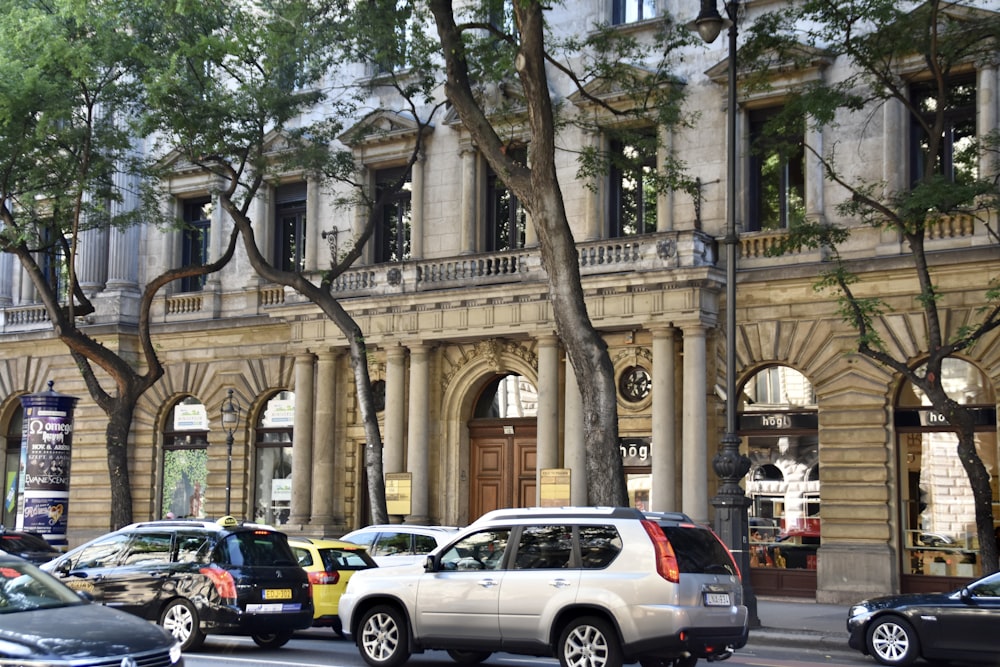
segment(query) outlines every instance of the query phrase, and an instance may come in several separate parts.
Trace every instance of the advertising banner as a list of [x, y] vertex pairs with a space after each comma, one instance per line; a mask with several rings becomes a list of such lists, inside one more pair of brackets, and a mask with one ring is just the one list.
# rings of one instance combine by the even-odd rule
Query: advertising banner
[[48, 391], [22, 396], [21, 400], [24, 412], [21, 453], [19, 489], [23, 495], [23, 508], [18, 522], [22, 529], [39, 533], [55, 546], [66, 546], [67, 520], [68, 514], [73, 423], [73, 412], [78, 398], [54, 392], [51, 380]]

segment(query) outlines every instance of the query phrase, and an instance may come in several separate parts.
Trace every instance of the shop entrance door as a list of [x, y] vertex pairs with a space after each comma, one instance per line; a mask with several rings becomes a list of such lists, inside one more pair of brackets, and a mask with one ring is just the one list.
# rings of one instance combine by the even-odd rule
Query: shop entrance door
[[513, 507], [530, 507], [535, 505], [536, 493], [536, 423], [534, 418], [518, 419], [477, 419], [470, 423], [470, 457], [469, 520], [473, 521], [485, 513], [494, 509]]

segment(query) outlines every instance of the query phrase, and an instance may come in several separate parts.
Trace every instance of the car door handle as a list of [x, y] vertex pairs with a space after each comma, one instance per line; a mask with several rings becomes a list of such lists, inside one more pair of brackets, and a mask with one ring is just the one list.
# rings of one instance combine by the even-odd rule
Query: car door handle
[[559, 589], [571, 586], [570, 582], [562, 578], [557, 578], [549, 582], [549, 586]]
[[478, 585], [484, 588], [488, 589], [497, 586], [497, 581], [492, 578], [486, 578], [478, 581]]

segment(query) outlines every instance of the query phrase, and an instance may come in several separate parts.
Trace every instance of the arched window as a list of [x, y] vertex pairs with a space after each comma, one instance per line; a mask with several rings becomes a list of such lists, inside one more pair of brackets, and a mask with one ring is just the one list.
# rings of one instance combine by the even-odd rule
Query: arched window
[[0, 452], [3, 457], [4, 466], [2, 512], [0, 512], [0, 524], [12, 528], [17, 525], [18, 506], [21, 501], [18, 476], [20, 466], [23, 420], [23, 409], [19, 402], [13, 410], [5, 432], [5, 446]]
[[751, 565], [757, 567], [777, 567], [789, 569], [816, 569], [816, 551], [820, 542], [820, 492], [818, 452], [818, 425], [815, 393], [809, 380], [800, 372], [787, 366], [773, 366], [761, 370], [747, 381], [740, 396], [739, 432], [752, 466], [746, 481], [746, 492], [751, 501]]
[[[901, 473], [900, 491], [903, 529], [903, 575], [942, 576], [968, 578], [981, 574], [981, 566], [978, 561], [975, 510], [970, 482], [957, 455], [957, 436], [941, 415], [931, 407], [926, 397], [909, 381], [900, 388], [894, 416]], [[973, 410], [977, 424], [976, 448], [991, 478], [994, 517], [1000, 516], [1000, 496], [998, 492], [998, 453], [995, 400], [988, 378], [972, 364], [961, 359], [949, 358], [942, 365], [942, 384], [948, 395], [958, 403]]]
[[208, 443], [208, 420], [205, 406], [196, 398], [188, 396], [176, 404], [170, 411], [170, 418], [164, 426], [164, 450], [162, 474], [162, 492], [159, 515], [163, 518], [205, 518], [204, 499], [207, 480]]
[[256, 434], [256, 459], [255, 472], [256, 486], [254, 520], [272, 525], [281, 525], [288, 522], [290, 512], [292, 488], [292, 467], [295, 402], [294, 392], [281, 391], [268, 400], [257, 423]]

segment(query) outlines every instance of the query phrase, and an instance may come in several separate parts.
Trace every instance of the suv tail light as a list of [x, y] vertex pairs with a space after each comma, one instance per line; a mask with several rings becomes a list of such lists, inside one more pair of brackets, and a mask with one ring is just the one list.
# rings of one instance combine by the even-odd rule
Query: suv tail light
[[655, 522], [648, 520], [642, 520], [641, 524], [649, 536], [654, 546], [657, 572], [660, 576], [672, 583], [679, 583], [679, 566], [672, 546], [660, 528]]
[[337, 584], [340, 578], [339, 571], [327, 572], [307, 572], [310, 585], [330, 585]]
[[237, 596], [235, 581], [230, 572], [221, 568], [215, 567], [205, 567], [198, 571], [209, 578], [212, 582], [216, 590], [221, 598], [235, 600]]

